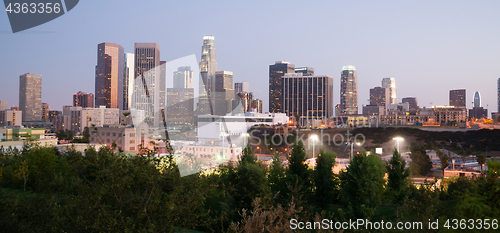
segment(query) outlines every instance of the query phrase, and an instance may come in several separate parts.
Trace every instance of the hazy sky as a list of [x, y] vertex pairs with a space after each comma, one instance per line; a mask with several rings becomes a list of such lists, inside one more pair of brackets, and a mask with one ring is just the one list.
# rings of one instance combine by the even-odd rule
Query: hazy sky
[[471, 107], [475, 90], [481, 92], [483, 108], [489, 105], [489, 111], [497, 112], [497, 80], [500, 76], [500, 1], [289, 1], [176, 1], [82, 0], [72, 11], [46, 24], [12, 35], [6, 12], [0, 14], [0, 100], [7, 100], [10, 106], [18, 106], [19, 75], [29, 72], [43, 74], [42, 101], [49, 103], [51, 109], [61, 110], [63, 105], [72, 105], [72, 94], [81, 91], [94, 93], [95, 70], [98, 43], [105, 42], [117, 43], [123, 46], [126, 52], [133, 52], [134, 42], [157, 42], [161, 48], [161, 59], [168, 61], [194, 54], [199, 61], [203, 35], [214, 35], [219, 69], [234, 71], [234, 81], [249, 81], [251, 90], [256, 98], [263, 99], [265, 112], [268, 108], [268, 81], [269, 65], [279, 60], [284, 60], [296, 65], [313, 67], [317, 75], [329, 75], [334, 77], [334, 104], [339, 103], [340, 73], [343, 65], [354, 65], [358, 73], [359, 106], [368, 104], [369, 89], [381, 85], [382, 77], [392, 77], [396, 79], [398, 101], [405, 97], [417, 97], [420, 106], [448, 105], [449, 89], [467, 88], [467, 106]]

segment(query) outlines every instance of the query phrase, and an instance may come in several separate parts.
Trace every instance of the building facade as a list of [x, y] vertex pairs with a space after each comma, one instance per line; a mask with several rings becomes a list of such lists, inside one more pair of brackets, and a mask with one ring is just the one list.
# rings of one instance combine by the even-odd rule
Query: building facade
[[93, 108], [94, 106], [94, 94], [92, 93], [86, 93], [81, 91], [77, 92], [79, 93], [73, 94], [73, 106], [79, 106], [83, 108]]
[[23, 112], [22, 115], [22, 121], [41, 121], [42, 117], [41, 95], [42, 85], [42, 76], [34, 73], [27, 73], [20, 76], [19, 95], [19, 110]]
[[390, 104], [397, 104], [397, 100], [396, 87], [395, 79], [393, 77], [389, 77], [387, 78], [383, 78], [382, 81], [382, 87], [383, 87], [389, 90], [390, 102]]
[[123, 108], [124, 74], [124, 50], [122, 46], [112, 43], [105, 42], [98, 45], [97, 60], [95, 80], [95, 106], [105, 106], [108, 108]]
[[251, 103], [251, 109], [254, 110], [259, 113], [262, 113], [262, 100], [258, 99], [253, 99]]
[[50, 109], [48, 103], [42, 103], [42, 116], [41, 120], [44, 121], [49, 121], [49, 113]]
[[165, 80], [161, 80], [164, 76], [160, 67], [160, 48], [158, 44], [154, 43], [135, 43], [135, 70], [134, 91], [132, 95], [132, 103], [131, 105], [133, 109], [144, 110], [145, 116], [145, 122], [150, 126], [159, 126], [161, 122], [161, 109], [164, 109], [165, 101], [165, 84], [164, 86]]
[[120, 113], [120, 109], [116, 108], [106, 108], [105, 106], [101, 106], [98, 108], [89, 108], [81, 109], [81, 114], [80, 118], [75, 118], [76, 123], [80, 125], [79, 128], [82, 133], [86, 126], [90, 128], [93, 127], [101, 127], [107, 125], [120, 125], [120, 119], [121, 115]]
[[476, 119], [487, 118], [488, 116], [488, 110], [483, 108], [484, 107], [474, 107], [471, 109], [469, 109], [469, 117], [476, 118]]
[[402, 99], [402, 103], [408, 103], [409, 105], [409, 107], [410, 111], [414, 111], [418, 110], [418, 101], [416, 97], [406, 97]]
[[199, 87], [199, 94], [200, 98], [204, 96], [210, 96], [210, 93], [215, 90], [215, 72], [219, 69], [216, 60], [216, 48], [214, 42], [214, 36], [208, 35], [203, 37], [203, 41], [201, 58], [200, 67], [200, 75], [201, 77]]
[[340, 114], [358, 114], [358, 92], [357, 77], [357, 73], [355, 67], [349, 65], [343, 67], [341, 74], [340, 105]]
[[178, 67], [178, 70], [173, 73], [173, 88], [193, 88], [193, 71], [192, 71], [190, 66], [186, 66], [184, 67]]
[[295, 73], [295, 65], [289, 63], [285, 61], [276, 61], [275, 64], [269, 66], [269, 112], [274, 113], [283, 113], [283, 106], [282, 108], [283, 101], [283, 96], [282, 89], [283, 91], [282, 81], [282, 77], [287, 73]]
[[167, 125], [169, 126], [186, 125], [190, 125], [194, 124], [194, 88], [167, 88], [167, 109], [166, 113], [167, 117]]
[[3, 110], [9, 109], [8, 108], [8, 101], [4, 100], [0, 100], [0, 111]]
[[90, 143], [95, 143], [105, 145], [110, 148], [114, 146], [118, 149], [121, 149], [128, 152], [138, 152], [139, 149], [140, 139], [136, 134], [136, 129], [132, 127], [118, 126], [110, 126], [94, 127], [94, 129], [90, 130]]
[[134, 53], [125, 53], [124, 56], [125, 56], [124, 61], [125, 62], [124, 67], [125, 68], [124, 75], [124, 106], [123, 110], [127, 110], [131, 108], [131, 104], [132, 100], [131, 101], [134, 86], [135, 74], [134, 64], [135, 60], [134, 57]]
[[390, 103], [390, 100], [389, 89], [382, 87], [376, 87], [372, 89], [370, 89], [370, 105], [379, 106], [381, 106], [385, 108], [383, 109], [387, 109], [387, 107]]
[[296, 73], [300, 76], [314, 76], [314, 68], [308, 67], [299, 67], [295, 68], [295, 73]]
[[15, 126], [22, 126], [22, 112], [17, 110], [3, 109], [5, 110], [0, 110], [0, 126], [6, 126], [4, 127]]
[[481, 107], [481, 97], [479, 92], [477, 90], [474, 95], [473, 103], [473, 107]]
[[250, 91], [249, 86], [249, 82], [243, 81], [240, 83], [234, 83], [234, 89], [236, 94], [243, 92], [249, 93]]
[[282, 78], [283, 85], [282, 89], [283, 97], [282, 107], [285, 114], [290, 117], [294, 117], [298, 115], [302, 118], [306, 120], [300, 124], [307, 122], [308, 125], [313, 120], [325, 120], [332, 117], [334, 108], [333, 101], [333, 77], [329, 76], [298, 76], [294, 73], [287, 74]]
[[466, 106], [466, 90], [464, 89], [459, 89], [457, 90], [450, 90], [449, 95], [449, 106], [452, 106], [465, 108]]

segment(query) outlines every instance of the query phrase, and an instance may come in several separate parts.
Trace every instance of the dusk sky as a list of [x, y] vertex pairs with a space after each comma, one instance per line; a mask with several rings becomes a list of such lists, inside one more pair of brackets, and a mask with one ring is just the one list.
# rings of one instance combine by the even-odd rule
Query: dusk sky
[[383, 77], [395, 77], [398, 101], [405, 97], [417, 97], [419, 106], [448, 105], [449, 89], [467, 88], [467, 107], [471, 109], [474, 92], [480, 91], [482, 99], [482, 106], [497, 113], [497, 81], [500, 76], [500, 1], [273, 1], [112, 1], [82, 0], [74, 9], [59, 18], [37, 27], [13, 34], [5, 11], [0, 14], [0, 100], [7, 100], [10, 106], [18, 106], [19, 75], [30, 72], [42, 75], [42, 102], [48, 102], [51, 109], [62, 110], [62, 105], [72, 105], [72, 95], [79, 91], [94, 93], [95, 71], [97, 56], [97, 44], [104, 42], [117, 43], [124, 47], [125, 52], [133, 52], [134, 42], [157, 42], [161, 48], [161, 60], [169, 61], [194, 54], [199, 62], [203, 35], [215, 36], [216, 53], [219, 70], [234, 71], [234, 82], [248, 81], [255, 98], [263, 99], [265, 112], [268, 108], [268, 87], [269, 65], [282, 59], [298, 66], [314, 67], [316, 75], [329, 75], [334, 77], [334, 104], [340, 103], [340, 73], [343, 65], [355, 65], [358, 75], [359, 113], [362, 105], [369, 104], [369, 89], [380, 85]]

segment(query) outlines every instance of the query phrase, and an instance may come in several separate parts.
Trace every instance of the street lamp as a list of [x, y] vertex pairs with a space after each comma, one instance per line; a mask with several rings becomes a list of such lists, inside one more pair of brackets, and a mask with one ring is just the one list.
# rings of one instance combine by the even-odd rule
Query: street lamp
[[[351, 151], [349, 159], [349, 161], [352, 159], [353, 155], [353, 145], [355, 144], [359, 146], [362, 144], [358, 142], [351, 141], [350, 143], [351, 147]], [[349, 139], [352, 140], [353, 140], [353, 138]]]
[[400, 141], [401, 141], [405, 140], [401, 137], [396, 137], [392, 139], [397, 141], [397, 147], [398, 153], [402, 153], [400, 151], [400, 146], [399, 148]]
[[315, 141], [318, 140], [318, 136], [315, 134], [314, 134], [310, 136], [311, 141], [312, 139], [313, 149], [312, 158], [314, 158]]

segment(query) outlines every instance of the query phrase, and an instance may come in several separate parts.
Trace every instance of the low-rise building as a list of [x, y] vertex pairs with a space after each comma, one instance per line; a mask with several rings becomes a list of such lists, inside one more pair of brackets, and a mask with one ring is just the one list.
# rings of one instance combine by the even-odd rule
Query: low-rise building
[[22, 124], [22, 111], [6, 109], [2, 110], [0, 110], [0, 126], [21, 126]]
[[110, 125], [106, 125], [101, 127], [90, 127], [90, 144], [100, 144], [105, 145], [111, 148], [115, 145], [117, 149], [120, 149], [130, 152], [137, 152], [139, 149], [139, 144], [141, 144], [140, 138], [136, 134], [136, 129], [132, 127], [128, 126]]

